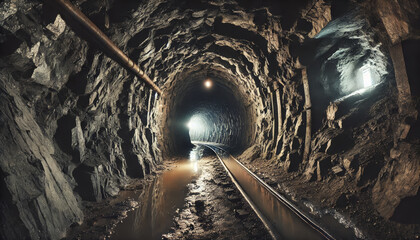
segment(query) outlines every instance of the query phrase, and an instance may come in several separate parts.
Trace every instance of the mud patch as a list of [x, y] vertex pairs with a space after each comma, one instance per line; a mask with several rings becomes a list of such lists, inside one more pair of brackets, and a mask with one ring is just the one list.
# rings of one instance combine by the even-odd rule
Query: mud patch
[[178, 212], [174, 219], [175, 227], [173, 227], [169, 233], [163, 235], [163, 239], [271, 239], [266, 229], [240, 194], [231, 181], [220, 162], [216, 157], [207, 157], [199, 160], [202, 173], [199, 178], [188, 185], [189, 192], [186, 198], [186, 203]]

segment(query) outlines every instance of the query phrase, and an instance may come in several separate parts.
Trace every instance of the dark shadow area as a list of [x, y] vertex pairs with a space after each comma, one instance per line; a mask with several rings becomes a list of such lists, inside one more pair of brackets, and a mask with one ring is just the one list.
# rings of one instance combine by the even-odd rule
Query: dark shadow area
[[63, 152], [70, 154], [72, 154], [73, 151], [72, 146], [72, 137], [71, 139], [72, 134], [72, 130], [76, 125], [75, 121], [75, 117], [70, 114], [66, 115], [65, 115], [57, 121], [57, 130], [54, 136], [56, 140], [58, 145]]
[[93, 187], [94, 183], [93, 182], [94, 180], [95, 170], [93, 167], [82, 164], [79, 166], [74, 170], [72, 175], [77, 183], [75, 190], [81, 197], [84, 200], [91, 201], [95, 201], [99, 199], [101, 199], [101, 197], [96, 196], [95, 190]]
[[404, 55], [407, 72], [408, 77], [410, 85], [411, 94], [414, 96], [420, 96], [420, 80], [419, 82], [420, 70], [419, 66], [420, 58], [420, 40], [416, 40], [410, 39], [412, 40], [407, 40], [402, 42], [403, 51]]
[[419, 189], [416, 195], [411, 197], [407, 197], [401, 200], [400, 204], [398, 206], [395, 210], [394, 214], [391, 218], [391, 221], [392, 220], [406, 224], [420, 224], [420, 217], [419, 219], [420, 213], [420, 191]]

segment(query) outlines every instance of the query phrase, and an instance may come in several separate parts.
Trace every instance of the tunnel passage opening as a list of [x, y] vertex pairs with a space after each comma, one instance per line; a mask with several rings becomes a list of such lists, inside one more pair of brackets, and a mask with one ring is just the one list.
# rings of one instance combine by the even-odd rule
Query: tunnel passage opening
[[241, 131], [243, 127], [242, 120], [238, 111], [237, 108], [231, 110], [230, 105], [204, 101], [197, 104], [197, 106], [187, 113], [187, 116], [191, 116], [187, 123], [188, 132], [191, 143], [198, 142], [209, 142], [223, 145], [234, 149], [238, 144], [239, 139], [241, 139]]
[[178, 82], [168, 98], [170, 102], [171, 106], [169, 110], [168, 123], [169, 155], [187, 155], [193, 147], [193, 143], [198, 142], [208, 142], [222, 145], [229, 149], [232, 153], [238, 153], [248, 147], [249, 137], [252, 131], [252, 116], [245, 104], [244, 97], [238, 88], [236, 88], [231, 79], [228, 80], [218, 75], [213, 75], [208, 72], [204, 74], [193, 74]]
[[311, 92], [311, 96], [313, 115], [313, 127], [315, 131], [322, 126], [322, 119], [327, 108], [330, 104], [345, 102], [350, 106], [362, 99], [376, 95], [384, 88], [383, 84], [389, 76], [390, 71], [390, 59], [372, 31], [372, 27], [356, 8], [336, 18], [332, 21], [316, 35], [314, 39], [308, 40], [299, 54], [302, 58], [302, 62], [307, 66], [308, 78]]

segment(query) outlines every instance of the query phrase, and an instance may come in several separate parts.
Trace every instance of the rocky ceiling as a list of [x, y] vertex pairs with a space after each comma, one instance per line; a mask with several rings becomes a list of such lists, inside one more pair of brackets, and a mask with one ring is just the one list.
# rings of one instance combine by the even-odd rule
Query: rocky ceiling
[[[419, 148], [417, 112], [418, 102], [405, 98], [392, 48], [406, 39], [418, 39], [418, 5], [416, 1], [401, 0], [343, 1], [310, 0], [280, 1], [254, 1], [216, 0], [212, 1], [122, 0], [71, 1], [77, 6], [147, 73], [164, 92], [159, 96], [105, 55], [74, 27], [70, 27], [50, 1], [7, 0], [0, 3], [0, 121], [1, 239], [59, 239], [65, 236], [70, 224], [83, 222], [82, 200], [97, 201], [117, 194], [130, 178], [142, 178], [153, 172], [165, 158], [188, 151], [190, 137], [186, 123], [196, 113], [204, 115], [217, 131], [191, 138], [230, 144], [243, 160], [268, 161], [286, 173], [292, 172], [310, 186], [320, 184], [332, 198], [324, 204], [334, 205], [337, 200], [368, 191], [369, 206], [388, 224], [390, 218], [401, 222], [402, 215], [411, 224], [419, 219], [407, 210], [419, 195], [420, 175]], [[374, 86], [366, 90], [361, 81], [365, 64], [370, 68], [375, 82]], [[215, 82], [215, 90], [210, 94], [201, 88], [206, 78]], [[330, 186], [342, 181], [346, 188]]]

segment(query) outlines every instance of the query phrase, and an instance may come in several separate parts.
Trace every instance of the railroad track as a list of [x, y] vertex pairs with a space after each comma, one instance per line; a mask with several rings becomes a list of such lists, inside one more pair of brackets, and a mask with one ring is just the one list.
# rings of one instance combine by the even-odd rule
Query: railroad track
[[289, 201], [282, 196], [232, 156], [220, 146], [199, 142], [193, 142], [193, 144], [205, 146], [213, 151], [221, 162], [227, 172], [238, 189], [265, 226], [273, 239], [325, 239], [332, 240], [336, 239], [324, 229], [316, 223], [308, 216], [297, 208]]

